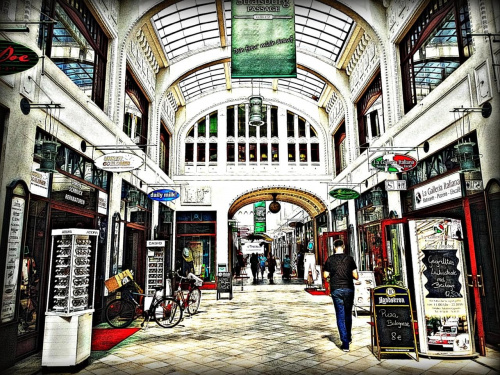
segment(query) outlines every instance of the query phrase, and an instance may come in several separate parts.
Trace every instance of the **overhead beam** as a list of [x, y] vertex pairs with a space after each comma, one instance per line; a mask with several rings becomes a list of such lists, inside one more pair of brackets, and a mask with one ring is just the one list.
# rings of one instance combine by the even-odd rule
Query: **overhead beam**
[[223, 48], [227, 46], [226, 30], [225, 23], [225, 16], [223, 0], [216, 0], [216, 3], [217, 15], [219, 31], [221, 46]]
[[228, 62], [224, 62], [224, 68], [226, 84], [226, 88], [227, 90], [231, 90], [232, 88], [231, 78], [230, 67]]

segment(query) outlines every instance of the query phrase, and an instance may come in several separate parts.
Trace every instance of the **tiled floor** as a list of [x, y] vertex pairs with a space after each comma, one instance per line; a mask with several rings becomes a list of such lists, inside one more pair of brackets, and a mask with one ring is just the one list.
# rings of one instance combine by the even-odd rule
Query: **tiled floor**
[[[72, 373], [101, 375], [108, 374], [199, 374], [208, 375], [241, 374], [343, 374], [437, 374], [500, 374], [500, 352], [488, 349], [487, 357], [472, 359], [442, 360], [421, 357], [419, 362], [403, 356], [395, 358], [382, 358], [381, 362], [370, 352], [370, 332], [367, 314], [354, 317], [352, 350], [347, 354], [340, 350], [333, 305], [329, 296], [314, 296], [304, 292], [304, 285], [297, 281], [282, 283], [279, 274], [273, 286], [266, 279], [253, 286], [251, 279], [244, 280], [243, 291], [240, 280], [234, 287], [233, 300], [224, 299], [216, 300], [216, 291], [204, 291], [199, 313], [192, 318], [187, 317], [174, 329], [162, 329], [152, 322], [146, 331], [141, 330], [107, 352], [92, 352], [87, 365], [78, 370], [73, 369]], [[10, 375], [64, 373], [61, 369], [41, 368], [41, 355], [37, 354], [24, 360], [4, 373]]]

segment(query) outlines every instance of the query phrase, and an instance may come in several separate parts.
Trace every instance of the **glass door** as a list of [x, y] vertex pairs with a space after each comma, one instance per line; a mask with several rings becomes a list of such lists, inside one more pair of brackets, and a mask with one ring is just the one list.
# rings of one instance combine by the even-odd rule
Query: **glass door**
[[408, 286], [408, 272], [406, 272], [407, 240], [408, 242], [407, 229], [407, 219], [389, 219], [381, 221], [382, 229], [382, 269], [381, 271], [384, 285], [396, 285], [407, 288]]

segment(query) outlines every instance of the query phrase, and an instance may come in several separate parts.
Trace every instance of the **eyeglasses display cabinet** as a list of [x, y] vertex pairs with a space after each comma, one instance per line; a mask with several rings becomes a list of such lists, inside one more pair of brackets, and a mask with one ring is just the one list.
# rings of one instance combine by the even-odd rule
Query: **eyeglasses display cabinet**
[[147, 242], [146, 275], [146, 296], [144, 300], [144, 306], [149, 306], [152, 298], [147, 296], [154, 294], [155, 290], [155, 286], [165, 288], [164, 279], [165, 245], [165, 240], [151, 240]]
[[92, 317], [94, 310], [95, 280], [97, 241], [99, 230], [78, 229], [60, 229], [52, 231], [52, 238], [48, 292], [42, 355], [42, 366], [74, 366], [87, 359], [91, 353]]

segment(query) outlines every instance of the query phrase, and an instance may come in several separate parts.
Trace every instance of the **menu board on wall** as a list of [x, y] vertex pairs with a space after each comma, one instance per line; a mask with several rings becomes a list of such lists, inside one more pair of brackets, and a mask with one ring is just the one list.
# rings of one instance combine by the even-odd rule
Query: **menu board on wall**
[[415, 289], [419, 322], [419, 327], [426, 327], [425, 331], [420, 329], [420, 349], [422, 353], [456, 356], [472, 354], [473, 344], [471, 340], [470, 319], [465, 278], [463, 255], [463, 246], [457, 233], [461, 233], [461, 221], [452, 219], [432, 218], [434, 219], [410, 220], [410, 233], [412, 244], [412, 259], [418, 262], [418, 266], [414, 268]]
[[3, 293], [2, 298], [1, 321], [3, 323], [11, 321], [15, 316], [17, 292], [17, 288], [21, 251], [23, 232], [23, 227], [25, 207], [25, 199], [20, 197], [13, 197], [11, 201], [9, 226], [8, 231], [6, 264]]

